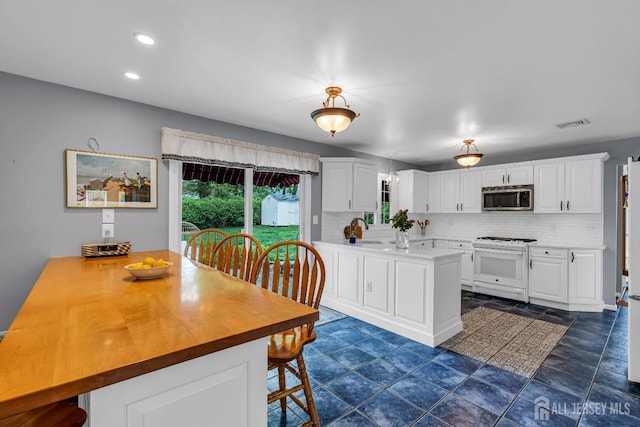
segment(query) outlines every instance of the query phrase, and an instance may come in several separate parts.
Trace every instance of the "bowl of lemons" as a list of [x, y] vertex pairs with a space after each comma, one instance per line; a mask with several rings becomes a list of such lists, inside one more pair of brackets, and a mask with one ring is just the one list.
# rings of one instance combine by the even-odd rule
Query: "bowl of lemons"
[[146, 257], [140, 262], [126, 265], [124, 268], [133, 276], [137, 279], [152, 279], [164, 275], [173, 264], [174, 263], [160, 259], [155, 259], [152, 257]]

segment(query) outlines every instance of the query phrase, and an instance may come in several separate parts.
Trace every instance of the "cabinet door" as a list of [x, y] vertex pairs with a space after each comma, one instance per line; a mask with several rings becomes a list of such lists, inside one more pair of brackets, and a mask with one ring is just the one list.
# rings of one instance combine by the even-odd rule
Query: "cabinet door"
[[357, 163], [353, 163], [353, 194], [352, 199], [353, 201], [351, 209], [352, 211], [363, 212], [376, 212], [377, 190], [377, 178], [378, 172], [376, 167], [371, 165]]
[[534, 184], [533, 166], [522, 166], [518, 167], [511, 167], [506, 170], [506, 174], [505, 185], [527, 185]]
[[427, 212], [432, 213], [441, 213], [441, 174], [430, 174], [428, 182], [428, 201]]
[[338, 253], [337, 296], [342, 301], [354, 304], [361, 305], [361, 286], [362, 282], [360, 272], [360, 264], [361, 256], [351, 252], [345, 252], [341, 251]]
[[457, 173], [449, 173], [440, 175], [441, 181], [441, 212], [449, 213], [456, 212], [460, 212], [459, 187], [460, 189], [460, 174], [456, 172]]
[[474, 256], [473, 255], [473, 251], [465, 251], [462, 256], [461, 279], [461, 283], [467, 285], [473, 285], [473, 274], [474, 270], [473, 261]]
[[565, 211], [569, 213], [600, 213], [602, 209], [602, 162], [598, 159], [592, 160], [568, 161], [566, 164]]
[[484, 170], [482, 173], [482, 187], [494, 187], [506, 185], [506, 173], [505, 169], [494, 169], [492, 170]]
[[428, 282], [428, 269], [427, 265], [420, 263], [409, 262], [402, 260], [397, 260], [395, 271], [395, 317], [424, 325], [427, 323], [427, 319], [431, 316], [427, 303], [426, 285]]
[[564, 177], [564, 163], [554, 163], [535, 165], [534, 170], [535, 179], [534, 188], [534, 213], [560, 213], [564, 211], [564, 190], [565, 186]]
[[417, 171], [410, 170], [397, 172], [400, 178], [398, 186], [398, 205], [400, 209], [407, 209], [413, 213], [426, 213], [428, 208], [429, 178], [428, 174]]
[[601, 304], [603, 299], [602, 294], [601, 252], [593, 250], [571, 250], [569, 254], [569, 303], [580, 304]]
[[567, 262], [566, 258], [555, 258], [531, 257], [529, 267], [529, 297], [565, 303], [567, 302]]
[[389, 302], [390, 290], [391, 267], [393, 262], [387, 257], [380, 257], [365, 255], [363, 260], [364, 264], [364, 306], [387, 313], [391, 310]]
[[329, 212], [346, 212], [351, 211], [352, 198], [352, 171], [353, 167], [351, 163], [335, 163], [327, 162], [322, 164], [322, 210]]
[[460, 212], [469, 213], [481, 213], [481, 174], [478, 172], [474, 172], [468, 170], [460, 172]]

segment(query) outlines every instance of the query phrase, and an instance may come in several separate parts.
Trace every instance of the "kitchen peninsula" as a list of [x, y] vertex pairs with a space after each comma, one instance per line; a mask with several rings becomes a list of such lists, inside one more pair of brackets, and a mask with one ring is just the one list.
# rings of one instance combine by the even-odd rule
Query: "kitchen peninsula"
[[432, 347], [436, 346], [462, 331], [461, 312], [461, 265], [463, 251], [448, 249], [436, 249], [416, 244], [407, 249], [396, 249], [392, 242], [359, 240], [356, 244], [350, 244], [346, 241], [319, 241], [314, 243], [324, 260], [327, 274], [323, 296], [323, 305]]
[[[72, 257], [50, 259], [0, 345], [0, 418], [78, 395], [89, 415], [90, 427], [208, 425], [215, 419], [220, 426], [267, 426], [266, 386], [267, 366], [266, 336], [319, 318], [318, 311], [212, 269], [200, 267], [170, 250], [131, 253], [126, 257], [88, 259]], [[123, 267], [148, 255], [175, 263], [165, 276], [148, 280], [135, 280]]]

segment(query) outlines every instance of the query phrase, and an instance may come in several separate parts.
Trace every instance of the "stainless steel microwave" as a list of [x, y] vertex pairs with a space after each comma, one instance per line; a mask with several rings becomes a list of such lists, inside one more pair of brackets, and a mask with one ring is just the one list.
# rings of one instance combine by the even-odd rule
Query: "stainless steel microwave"
[[533, 185], [521, 185], [523, 186], [499, 187], [486, 187], [482, 188], [482, 211], [533, 211]]

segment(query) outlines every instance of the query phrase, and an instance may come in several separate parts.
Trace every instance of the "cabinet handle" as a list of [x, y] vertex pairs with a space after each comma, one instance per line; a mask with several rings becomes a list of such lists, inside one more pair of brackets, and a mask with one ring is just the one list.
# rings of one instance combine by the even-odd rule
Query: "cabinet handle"
[[502, 182], [504, 185], [505, 181], [505, 177], [506, 176], [502, 175]]
[[349, 209], [351, 209], [351, 201], [350, 199], [348, 205]]
[[560, 210], [563, 211], [563, 201], [561, 201], [560, 204]]
[[531, 258], [529, 263], [530, 269], [532, 269], [532, 260]]
[[460, 211], [463, 211], [463, 203], [460, 203]]
[[426, 206], [426, 210], [428, 213], [429, 209], [429, 206], [427, 202]]
[[435, 243], [436, 242], [432, 241], [432, 248], [435, 248]]
[[474, 260], [474, 255], [475, 254], [471, 253], [471, 262], [475, 261]]
[[569, 211], [570, 209], [569, 205], [569, 201], [567, 201], [566, 204], [566, 211]]
[[507, 183], [510, 183], [510, 176], [508, 173], [507, 178]]
[[456, 211], [459, 211], [459, 203], [457, 203], [456, 206]]
[[574, 254], [575, 253], [571, 252], [571, 262], [573, 263], [575, 258]]

